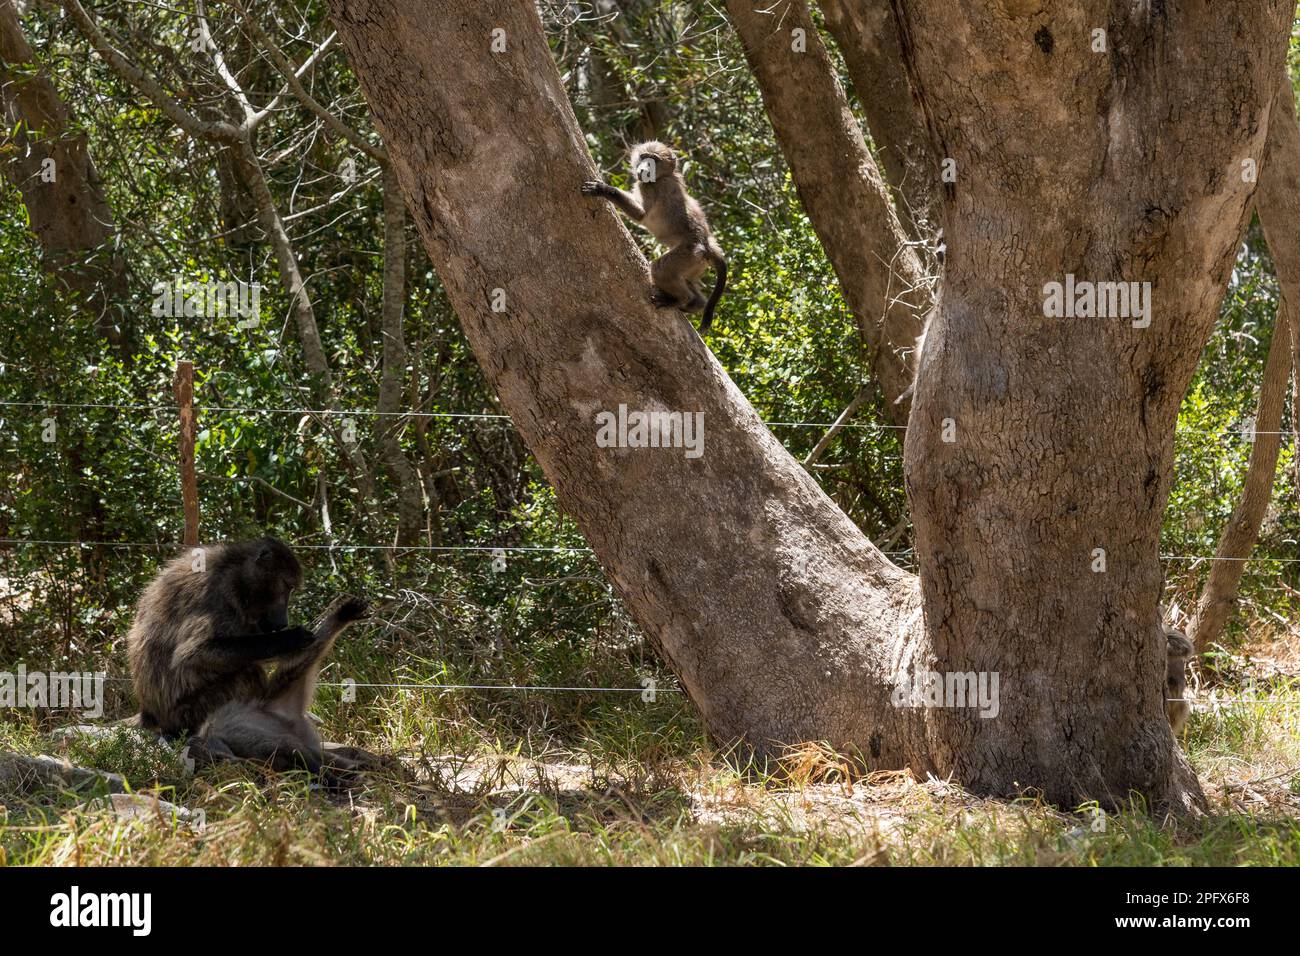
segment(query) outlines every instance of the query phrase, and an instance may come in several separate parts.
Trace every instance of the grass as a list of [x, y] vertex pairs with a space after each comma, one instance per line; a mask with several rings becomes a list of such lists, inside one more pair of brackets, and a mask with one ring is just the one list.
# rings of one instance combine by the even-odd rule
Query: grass
[[[1233, 704], [1195, 712], [1183, 744], [1200, 775], [1213, 811], [1206, 819], [1163, 824], [1139, 810], [1100, 817], [1087, 806], [1066, 813], [1033, 798], [986, 801], [941, 780], [917, 780], [908, 772], [864, 773], [857, 763], [816, 744], [791, 752], [779, 776], [738, 767], [710, 747], [686, 701], [617, 611], [584, 628], [553, 626], [554, 614], [523, 608], [500, 639], [502, 621], [475, 618], [466, 603], [429, 621], [389, 608], [345, 638], [323, 676], [316, 707], [326, 738], [401, 757], [401, 768], [367, 777], [351, 790], [329, 790], [302, 773], [274, 775], [243, 763], [190, 771], [170, 748], [123, 731], [104, 738], [63, 739], [54, 733], [69, 715], [10, 710], [0, 715], [0, 750], [60, 754], [77, 764], [121, 773], [134, 791], [197, 812], [203, 825], [176, 819], [163, 809], [129, 820], [95, 794], [0, 785], [0, 862], [11, 865], [982, 865], [1103, 866], [1300, 865], [1300, 708], [1239, 701], [1247, 696], [1300, 699], [1288, 657], [1292, 644], [1280, 626], [1247, 628], [1245, 643], [1216, 659], [1213, 680], [1199, 695], [1234, 698]], [[633, 693], [451, 690], [358, 687], [350, 695], [339, 684], [503, 684], [639, 688], [648, 676], [661, 688], [651, 701]], [[113, 684], [109, 716], [130, 713], [123, 684]], [[24, 646], [39, 647], [39, 634], [32, 631]], [[541, 622], [525, 635], [519, 621]]]
[[[1296, 792], [1297, 731], [1293, 710], [1261, 706], [1195, 715], [1187, 742], [1216, 812], [1206, 819], [1163, 826], [1140, 811], [1097, 817], [1086, 807], [1067, 814], [1033, 799], [981, 801], [940, 780], [917, 781], [908, 772], [859, 775], [850, 762], [821, 747], [793, 753], [781, 778], [737, 769], [709, 748], [680, 702], [639, 705], [593, 702], [563, 743], [557, 721], [508, 738], [444, 694], [414, 693], [328, 714], [329, 734], [384, 752], [405, 754], [406, 771], [373, 776], [351, 791], [324, 790], [306, 774], [270, 775], [248, 765], [225, 765], [190, 775], [172, 751], [123, 731], [108, 739], [72, 741], [63, 750], [74, 763], [116, 770], [147, 794], [203, 813], [201, 829], [162, 813], [128, 821], [90, 795], [47, 790], [0, 797], [0, 861], [22, 865], [1050, 865], [1300, 865], [1300, 796]], [[0, 724], [0, 747], [30, 753], [57, 749], [35, 719]]]

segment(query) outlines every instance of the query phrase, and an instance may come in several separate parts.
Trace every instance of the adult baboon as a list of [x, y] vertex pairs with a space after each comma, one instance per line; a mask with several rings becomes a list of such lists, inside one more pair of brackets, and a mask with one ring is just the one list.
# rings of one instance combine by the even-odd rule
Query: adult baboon
[[[302, 579], [301, 565], [286, 544], [268, 536], [254, 541], [228, 543], [196, 549], [169, 562], [142, 594], [127, 642], [133, 681], [141, 707], [139, 724], [173, 738], [195, 732], [212, 755], [267, 760], [278, 767], [294, 762], [319, 770], [323, 745], [307, 719], [320, 663], [345, 625], [365, 615], [365, 602], [350, 597], [339, 601], [314, 632], [300, 626], [289, 626], [288, 601]], [[278, 662], [274, 675], [268, 676], [266, 664]]]

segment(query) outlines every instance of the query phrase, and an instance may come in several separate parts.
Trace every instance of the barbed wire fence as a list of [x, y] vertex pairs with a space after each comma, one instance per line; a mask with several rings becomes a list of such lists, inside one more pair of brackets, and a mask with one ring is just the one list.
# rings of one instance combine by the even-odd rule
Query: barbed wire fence
[[[184, 361], [178, 363], [175, 381], [176, 404], [0, 400], [0, 409], [31, 409], [49, 411], [89, 410], [178, 415], [178, 461], [185, 532], [182, 541], [141, 541], [0, 537], [0, 551], [14, 548], [113, 549], [146, 549], [163, 552], [198, 546], [199, 505], [194, 464], [197, 416], [204, 414], [253, 416], [270, 415], [311, 416], [341, 420], [371, 418], [414, 419], [485, 422], [513, 428], [511, 416], [487, 412], [392, 411], [281, 406], [207, 405], [193, 403], [193, 365]], [[494, 693], [563, 692], [640, 694], [643, 700], [653, 700], [656, 693], [684, 694], [680, 687], [659, 686], [655, 679], [646, 677], [639, 687], [485, 683], [319, 681], [318, 686], [340, 688], [351, 694], [358, 689]], [[327, 543], [294, 543], [294, 549], [339, 552], [363, 551], [438, 554], [487, 554], [494, 570], [501, 570], [504, 555], [592, 554], [590, 547], [517, 545], [492, 543], [449, 545], [331, 542]], [[1251, 443], [1256, 435], [1296, 436], [1296, 430], [1258, 431], [1248, 418], [1237, 427], [1211, 431], [1177, 426], [1179, 438], [1200, 437], [1210, 442], [1229, 440]], [[1223, 562], [1278, 565], [1300, 564], [1300, 559], [1268, 556], [1224, 557], [1215, 555], [1161, 553], [1158, 558], [1164, 563], [1188, 563], [1194, 568], [1202, 563]], [[906, 431], [907, 425], [839, 420], [833, 422], [764, 420], [764, 426], [832, 430]], [[1228, 705], [1300, 706], [1300, 698], [1211, 697], [1194, 703], [1198, 708], [1215, 710]], [[913, 555], [911, 548], [880, 552], [891, 559], [904, 561]], [[111, 683], [130, 683], [130, 677], [104, 677]], [[611, 604], [618, 603], [608, 586]], [[1249, 575], [1269, 572], [1248, 570]], [[45, 426], [49, 415], [39, 421]]]

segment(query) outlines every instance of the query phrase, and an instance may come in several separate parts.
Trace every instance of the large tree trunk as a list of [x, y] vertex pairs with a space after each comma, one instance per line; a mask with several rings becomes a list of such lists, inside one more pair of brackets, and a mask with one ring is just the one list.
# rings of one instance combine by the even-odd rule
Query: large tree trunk
[[[896, 0], [906, 60], [939, 154], [956, 159], [957, 182], [946, 191], [943, 213], [948, 248], [942, 304], [927, 339], [904, 453], [926, 618], [940, 670], [998, 671], [1002, 676], [1002, 713], [997, 721], [981, 721], [960, 710], [936, 709], [929, 727], [935, 763], [976, 789], [1001, 791], [1028, 781], [1052, 794], [1151, 792], [1186, 773], [1163, 716], [1164, 644], [1156, 625], [1162, 574], [1156, 546], [1172, 473], [1173, 432], [1179, 405], [1218, 313], [1252, 194], [1242, 161], [1262, 157], [1267, 120], [1294, 2], [1115, 4], [1102, 0], [1040, 10], [1038, 3]], [[1151, 282], [1151, 325], [1142, 329], [1126, 318], [1048, 318], [1044, 284], [1082, 281]], [[1091, 51], [1091, 30], [1106, 25], [1106, 54]], [[955, 429], [955, 442], [943, 441], [946, 421]]]
[[[915, 607], [915, 579], [888, 563], [770, 434], [681, 313], [651, 307], [646, 262], [613, 211], [579, 194], [579, 185], [597, 175], [563, 90], [534, 7], [511, 0], [462, 0], [443, 16], [431, 19], [420, 0], [384, 0], [361, 7], [339, 0], [332, 12], [408, 200], [407, 205], [487, 377], [642, 629], [678, 675], [716, 739], [745, 739], [760, 753], [806, 739], [860, 747], [878, 766], [904, 766], [915, 713], [890, 706], [891, 675], [908, 653], [904, 626]], [[704, 455], [691, 460], [679, 449], [600, 448], [595, 415], [622, 405], [704, 414]], [[506, 53], [489, 51], [494, 29], [505, 31]], [[504, 295], [504, 312], [491, 308]]]
[[[918, 520], [928, 634], [920, 630], [914, 581], [883, 558], [768, 433], [681, 314], [649, 307], [647, 265], [610, 209], [579, 196], [579, 184], [595, 175], [532, 5], [506, 0], [457, 0], [435, 19], [418, 0], [331, 1], [332, 14], [368, 98], [419, 230], [490, 382], [641, 627], [676, 671], [714, 736], [762, 751], [811, 738], [860, 749], [874, 764], [943, 772], [985, 794], [1035, 787], [1053, 801], [1122, 803], [1134, 790], [1162, 803], [1186, 805], [1199, 791], [1162, 717], [1163, 652], [1157, 647], [1158, 523], [1168, 485], [1174, 413], [1221, 296], [1250, 189], [1229, 175], [1232, 162], [1257, 153], [1286, 34], [1283, 4], [1194, 6], [1158, 22], [1114, 22], [1113, 39], [1123, 56], [1086, 58], [1063, 39], [1109, 17], [1099, 4], [1061, 25], [1058, 62], [1037, 61], [1036, 20], [986, 16], [983, 3], [909, 3], [904, 42], [937, 132], [965, 175], [949, 198], [950, 282], [934, 347], [927, 346], [908, 443], [909, 483]], [[1041, 287], [1068, 271], [1157, 282], [1157, 321], [1141, 333], [1117, 322], [1043, 320]], [[894, 707], [895, 678], [918, 669], [1000, 671], [1002, 715], [989, 721], [971, 711]], [[680, 449], [600, 448], [595, 415], [618, 407], [704, 413], [705, 454], [692, 460]], [[1108, 548], [1108, 573], [1087, 572], [1094, 547]], [[957, 443], [939, 441], [943, 417], [957, 419]], [[1154, 52], [1134, 57], [1127, 45], [1140, 41]]]
[[124, 261], [114, 242], [116, 231], [114, 217], [89, 154], [85, 135], [71, 131], [69, 112], [47, 74], [36, 64], [34, 54], [24, 35], [12, 0], [0, 0], [0, 101], [5, 127], [14, 137], [4, 166], [6, 175], [21, 192], [31, 228], [41, 246], [43, 267], [81, 300], [100, 332], [113, 344], [122, 342], [121, 309], [126, 296]]
[[917, 341], [932, 300], [932, 288], [915, 249], [909, 245], [883, 181], [850, 108], [804, 0], [778, 0], [757, 4], [752, 0], [727, 0], [727, 9], [761, 91], [765, 108], [790, 168], [802, 204], [836, 272], [845, 299], [872, 354], [874, 376], [883, 393], [889, 418], [906, 425], [911, 400], [897, 401], [912, 385]]

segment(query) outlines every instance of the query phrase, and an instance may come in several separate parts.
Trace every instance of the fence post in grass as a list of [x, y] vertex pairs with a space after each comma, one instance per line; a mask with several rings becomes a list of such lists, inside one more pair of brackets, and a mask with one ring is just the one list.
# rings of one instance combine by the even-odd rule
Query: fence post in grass
[[184, 544], [191, 547], [198, 545], [199, 509], [195, 463], [196, 425], [193, 404], [193, 393], [194, 383], [192, 362], [182, 359], [177, 365], [174, 383], [174, 389], [180, 417], [180, 468], [182, 499], [184, 515]]

